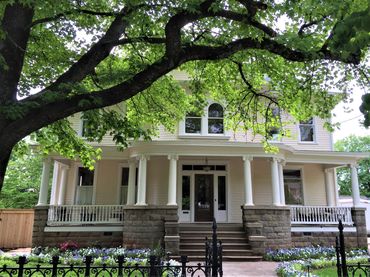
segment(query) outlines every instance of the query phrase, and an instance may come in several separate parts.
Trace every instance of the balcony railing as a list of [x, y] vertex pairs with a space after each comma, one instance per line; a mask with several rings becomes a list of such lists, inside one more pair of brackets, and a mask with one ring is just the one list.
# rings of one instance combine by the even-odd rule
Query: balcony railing
[[52, 226], [61, 225], [70, 225], [93, 224], [119, 224], [123, 222], [123, 205], [60, 205], [58, 206], [50, 206], [48, 213], [48, 225]]
[[339, 219], [342, 219], [343, 224], [348, 225], [353, 225], [353, 222], [351, 212], [351, 207], [339, 207], [317, 206], [291, 206], [291, 224], [329, 225], [333, 224], [334, 225], [338, 224]]

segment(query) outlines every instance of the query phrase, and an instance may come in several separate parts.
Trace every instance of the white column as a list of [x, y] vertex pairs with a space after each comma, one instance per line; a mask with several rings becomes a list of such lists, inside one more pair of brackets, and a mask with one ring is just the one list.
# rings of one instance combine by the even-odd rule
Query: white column
[[248, 206], [252, 206], [254, 205], [253, 200], [252, 179], [251, 168], [251, 162], [253, 159], [253, 157], [249, 156], [243, 156], [244, 174], [244, 197], [245, 203], [244, 205]]
[[138, 186], [138, 196], [136, 205], [144, 206], [147, 205], [146, 200], [146, 184], [147, 158], [145, 155], [141, 155], [139, 158], [139, 167]]
[[280, 197], [279, 180], [278, 167], [278, 163], [276, 158], [272, 158], [271, 161], [271, 171], [272, 189], [272, 201], [274, 206], [279, 206], [280, 204]]
[[135, 203], [135, 193], [136, 175], [136, 161], [134, 160], [129, 160], [129, 173], [128, 184], [127, 201], [126, 205], [134, 205]]
[[65, 200], [65, 196], [67, 183], [68, 171], [69, 167], [65, 165], [60, 165], [61, 173], [60, 187], [58, 201], [58, 205], [64, 205]]
[[48, 187], [50, 174], [51, 160], [50, 158], [46, 158], [43, 162], [43, 167], [41, 181], [40, 189], [39, 193], [39, 197], [37, 206], [40, 206], [47, 205], [48, 191]]
[[334, 190], [333, 177], [333, 169], [325, 169], [325, 177], [326, 193], [327, 205], [330, 206], [335, 206], [334, 203], [335, 194]]
[[176, 198], [177, 177], [177, 164], [178, 156], [176, 155], [170, 155], [168, 156], [169, 162], [169, 172], [168, 191], [168, 201], [167, 205], [177, 205]]
[[355, 207], [359, 207], [360, 205], [360, 196], [359, 185], [358, 180], [357, 169], [356, 165], [352, 164], [350, 165], [351, 171], [351, 176], [352, 190], [353, 206]]
[[57, 203], [56, 195], [57, 193], [57, 187], [58, 173], [59, 163], [56, 161], [54, 161], [53, 166], [53, 171], [52, 184], [50, 200], [50, 205], [56, 205]]
[[280, 203], [281, 205], [285, 205], [285, 198], [284, 181], [283, 167], [285, 164], [286, 163], [282, 160], [280, 160], [278, 164], [279, 177], [280, 197]]

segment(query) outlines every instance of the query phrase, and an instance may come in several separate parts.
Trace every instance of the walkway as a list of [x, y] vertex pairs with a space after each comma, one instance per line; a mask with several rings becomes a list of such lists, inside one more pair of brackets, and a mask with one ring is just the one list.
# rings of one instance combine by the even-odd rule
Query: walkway
[[261, 262], [223, 262], [223, 269], [224, 277], [247, 277], [251, 276], [266, 277], [273, 277], [271, 276], [277, 277], [276, 270], [278, 263], [276, 262], [267, 262], [263, 261]]

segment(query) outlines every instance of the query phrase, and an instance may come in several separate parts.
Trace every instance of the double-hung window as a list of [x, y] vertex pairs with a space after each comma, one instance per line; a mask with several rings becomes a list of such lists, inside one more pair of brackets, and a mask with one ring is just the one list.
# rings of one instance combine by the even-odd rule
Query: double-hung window
[[299, 127], [300, 137], [300, 141], [303, 142], [314, 142], [315, 138], [314, 126], [314, 122], [313, 118], [311, 118], [309, 119], [304, 121], [300, 121]]
[[216, 103], [212, 103], [205, 109], [203, 115], [192, 112], [187, 114], [184, 121], [180, 125], [180, 135], [192, 135], [203, 136], [224, 135], [225, 132], [224, 127], [224, 109], [220, 104]]
[[202, 117], [198, 114], [194, 113], [190, 113], [186, 116], [185, 123], [185, 133], [190, 134], [200, 134], [202, 129]]
[[76, 203], [80, 205], [90, 205], [92, 204], [93, 194], [94, 171], [91, 171], [87, 168], [79, 167], [78, 170], [78, 175], [77, 192]]
[[303, 205], [304, 203], [303, 192], [303, 186], [302, 181], [301, 170], [297, 169], [298, 170], [285, 170], [285, 168], [283, 172], [284, 180], [284, 184], [285, 200], [287, 205]]

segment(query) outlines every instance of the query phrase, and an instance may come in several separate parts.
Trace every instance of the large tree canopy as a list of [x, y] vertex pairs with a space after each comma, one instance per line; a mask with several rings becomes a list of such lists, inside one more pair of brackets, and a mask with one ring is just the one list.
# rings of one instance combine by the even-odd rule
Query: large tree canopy
[[[277, 107], [288, 112], [297, 120], [315, 115], [327, 119], [338, 98], [328, 92], [335, 90], [348, 93], [350, 82], [368, 86], [368, 55], [370, 23], [370, 6], [367, 0], [307, 0], [303, 1], [281, 0], [177, 0], [0, 0], [0, 189], [11, 152], [19, 140], [32, 133], [45, 151], [56, 150], [69, 157], [80, 157], [86, 164], [97, 152], [77, 138], [65, 118], [83, 110], [88, 127], [87, 138], [98, 140], [107, 132], [112, 133], [117, 143], [125, 146], [128, 138], [150, 137], [160, 123], [169, 129], [173, 129], [177, 120], [187, 111], [197, 111], [210, 96], [226, 104], [228, 125], [232, 127], [242, 126], [268, 137], [272, 127], [279, 127], [281, 136], [285, 133], [281, 121], [273, 112]], [[191, 75], [191, 82], [181, 85], [167, 74], [177, 67]], [[121, 109], [100, 109], [124, 101]], [[191, 89], [192, 94], [187, 94], [186, 89]]]

